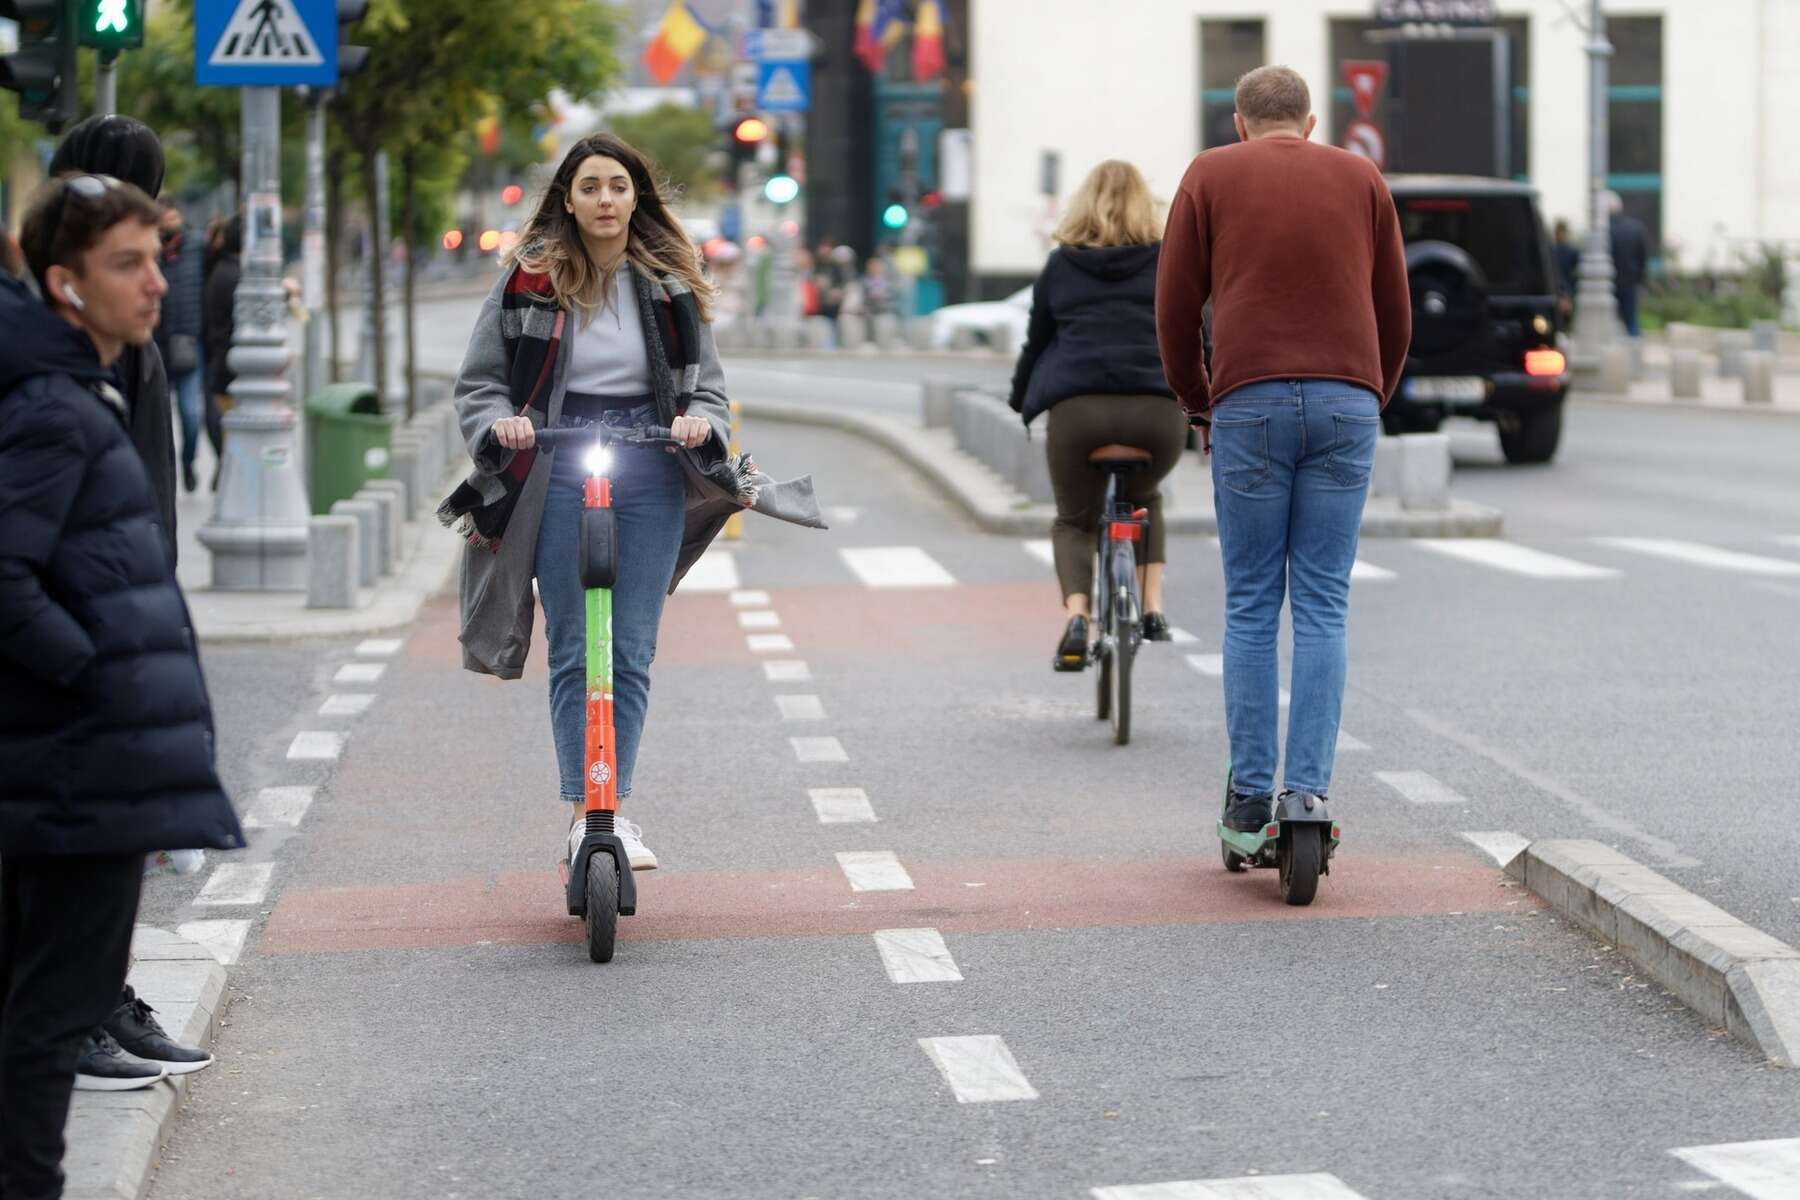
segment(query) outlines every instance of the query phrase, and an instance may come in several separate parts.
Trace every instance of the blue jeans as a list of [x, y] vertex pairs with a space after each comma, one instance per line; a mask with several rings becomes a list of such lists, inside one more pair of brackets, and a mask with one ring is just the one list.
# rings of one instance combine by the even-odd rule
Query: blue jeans
[[181, 429], [181, 463], [189, 467], [194, 463], [198, 442], [204, 426], [203, 386], [205, 375], [203, 363], [194, 370], [171, 379], [170, 388], [176, 399]]
[[1379, 397], [1358, 385], [1326, 380], [1277, 380], [1251, 384], [1234, 390], [1215, 404], [1212, 422], [1212, 474], [1226, 589], [1224, 688], [1234, 790], [1244, 794], [1271, 794], [1277, 762], [1279, 675], [1277, 644], [1284, 591], [1289, 597], [1294, 635], [1291, 699], [1285, 773], [1286, 789], [1325, 795], [1331, 779], [1346, 671], [1345, 629], [1350, 581], [1380, 428]]
[[[619, 539], [618, 577], [612, 590], [613, 620], [614, 712], [618, 795], [623, 798], [631, 793], [634, 763], [645, 720], [658, 626], [682, 540], [685, 500], [684, 471], [675, 456], [659, 448], [615, 448], [610, 475]], [[550, 481], [536, 547], [535, 568], [548, 645], [550, 714], [563, 800], [583, 800], [586, 660], [585, 595], [578, 573], [577, 549], [584, 477], [580, 451], [571, 449], [553, 453]], [[607, 423], [630, 427], [656, 422], [655, 406], [606, 412]]]

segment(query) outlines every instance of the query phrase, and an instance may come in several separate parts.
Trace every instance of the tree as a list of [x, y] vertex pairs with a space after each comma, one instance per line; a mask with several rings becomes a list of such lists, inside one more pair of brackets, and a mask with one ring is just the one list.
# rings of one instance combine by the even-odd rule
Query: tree
[[672, 103], [665, 103], [643, 113], [614, 116], [607, 123], [612, 131], [653, 158], [672, 184], [676, 185], [690, 201], [710, 200], [717, 192], [716, 173], [708, 162], [717, 144], [718, 134], [711, 117], [700, 109]]

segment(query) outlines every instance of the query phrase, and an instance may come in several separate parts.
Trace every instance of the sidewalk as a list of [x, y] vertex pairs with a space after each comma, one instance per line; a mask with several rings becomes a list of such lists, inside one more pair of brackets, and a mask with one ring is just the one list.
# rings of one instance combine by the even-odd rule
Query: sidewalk
[[1744, 386], [1740, 379], [1719, 374], [1717, 354], [1700, 353], [1700, 397], [1696, 399], [1673, 399], [1671, 369], [1672, 349], [1665, 335], [1654, 333], [1643, 338], [1641, 375], [1629, 383], [1626, 392], [1602, 392], [1595, 385], [1579, 386], [1570, 394], [1582, 400], [1641, 405], [1687, 411], [1730, 411], [1800, 415], [1800, 355], [1789, 351], [1792, 335], [1783, 334], [1782, 350], [1775, 364], [1772, 404], [1746, 404], [1743, 398]]

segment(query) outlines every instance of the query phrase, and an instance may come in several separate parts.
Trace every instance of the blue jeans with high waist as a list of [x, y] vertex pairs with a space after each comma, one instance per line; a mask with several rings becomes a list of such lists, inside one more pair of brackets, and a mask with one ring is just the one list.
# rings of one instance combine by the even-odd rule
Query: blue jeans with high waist
[[1217, 401], [1212, 412], [1212, 474], [1225, 581], [1224, 690], [1234, 790], [1243, 795], [1271, 795], [1277, 766], [1279, 703], [1278, 637], [1284, 594], [1289, 602], [1293, 629], [1292, 683], [1284, 783], [1287, 790], [1327, 795], [1331, 780], [1346, 672], [1346, 627], [1350, 581], [1380, 428], [1379, 398], [1368, 389], [1342, 381], [1289, 379], [1246, 384]]
[[[614, 716], [618, 794], [622, 800], [631, 793], [634, 764], [646, 716], [658, 626], [681, 544], [684, 524], [685, 485], [682, 467], [675, 456], [660, 448], [616, 447], [609, 472], [619, 543], [618, 577], [612, 589], [613, 621]], [[549, 486], [536, 546], [535, 569], [548, 643], [550, 715], [563, 800], [579, 803], [583, 798], [586, 664], [585, 595], [578, 573], [578, 543], [585, 473], [579, 448], [553, 452]], [[627, 429], [658, 422], [654, 404], [606, 412], [601, 420]]]

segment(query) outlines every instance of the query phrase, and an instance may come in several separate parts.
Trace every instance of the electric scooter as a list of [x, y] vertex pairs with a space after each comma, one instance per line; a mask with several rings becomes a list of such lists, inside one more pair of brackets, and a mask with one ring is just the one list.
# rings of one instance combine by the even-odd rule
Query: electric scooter
[[1329, 815], [1322, 797], [1287, 792], [1276, 799], [1274, 817], [1259, 830], [1243, 833], [1227, 826], [1223, 817], [1230, 804], [1232, 775], [1228, 766], [1222, 810], [1217, 825], [1223, 863], [1228, 872], [1241, 873], [1248, 867], [1277, 868], [1281, 898], [1290, 905], [1307, 906], [1314, 900], [1320, 875], [1329, 873], [1329, 863], [1341, 840], [1341, 828]]
[[618, 573], [618, 536], [610, 482], [611, 446], [679, 447], [668, 428], [654, 425], [627, 431], [596, 425], [546, 427], [536, 432], [536, 444], [547, 449], [585, 445], [585, 479], [578, 549], [578, 573], [585, 592], [586, 668], [586, 703], [584, 753], [584, 836], [561, 868], [568, 914], [584, 918], [588, 953], [594, 963], [608, 963], [614, 956], [618, 917], [634, 915], [637, 908], [635, 881], [625, 849], [614, 828], [618, 808], [613, 700], [612, 589]]

